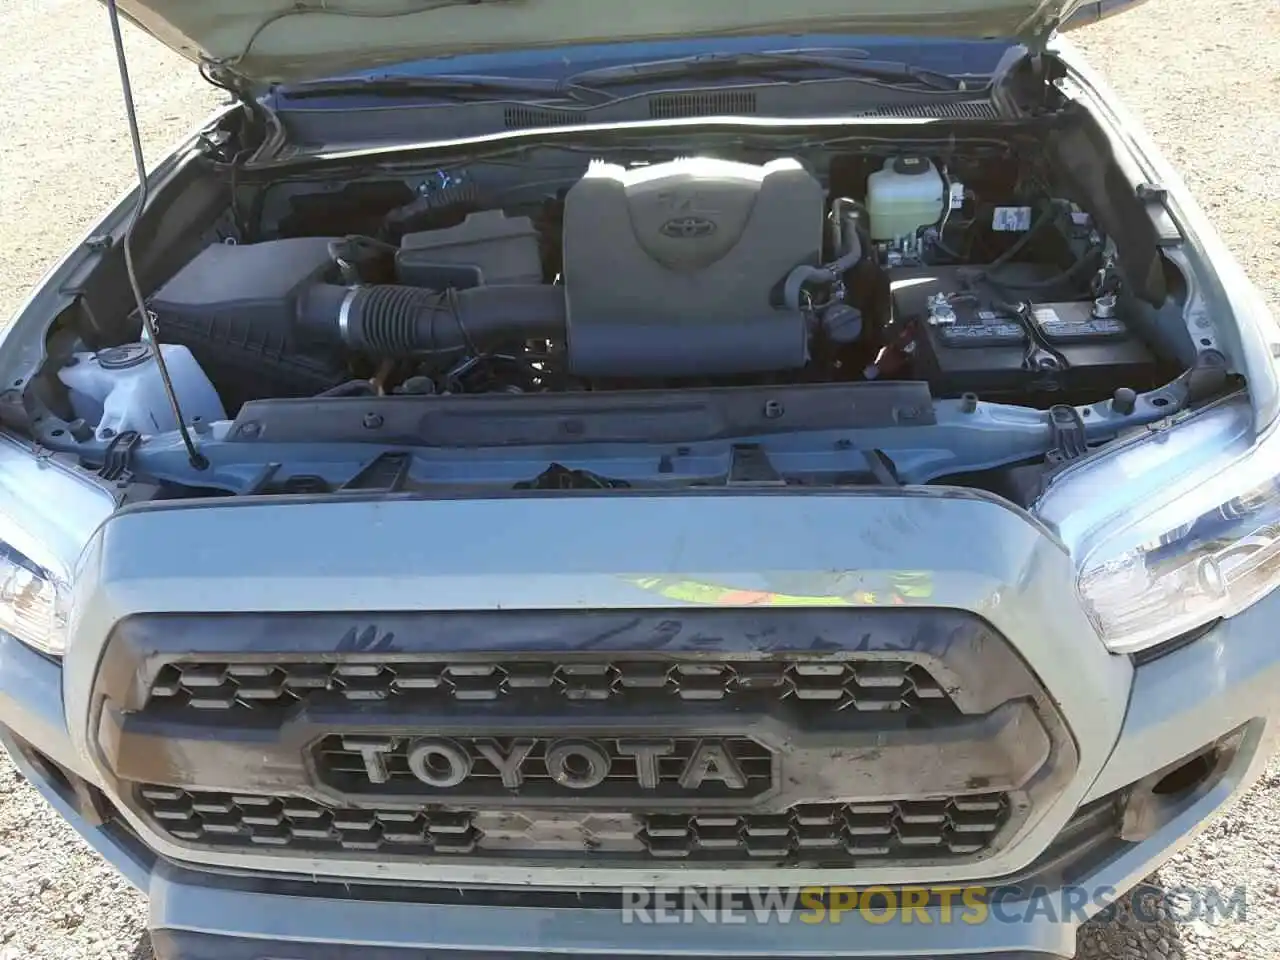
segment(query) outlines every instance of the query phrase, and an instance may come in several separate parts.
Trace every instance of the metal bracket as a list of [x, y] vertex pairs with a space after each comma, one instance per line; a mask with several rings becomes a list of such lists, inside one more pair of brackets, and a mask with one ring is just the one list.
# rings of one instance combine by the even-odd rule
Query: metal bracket
[[372, 460], [350, 479], [341, 486], [340, 490], [345, 491], [360, 490], [365, 491], [374, 490], [391, 493], [398, 492], [403, 489], [412, 461], [412, 456], [408, 452], [396, 451], [381, 454]]
[[756, 444], [734, 444], [731, 449], [731, 463], [727, 480], [727, 485], [778, 486], [786, 486], [786, 480], [777, 472], [764, 449]]
[[1167, 197], [1167, 191], [1165, 187], [1159, 184], [1146, 182], [1138, 184], [1135, 188], [1135, 194], [1138, 199], [1145, 203], [1163, 203]]
[[1083, 456], [1088, 450], [1083, 419], [1075, 407], [1062, 404], [1050, 408], [1051, 449], [1046, 453], [1046, 463], [1056, 466]]
[[133, 477], [132, 461], [134, 453], [142, 438], [137, 431], [123, 431], [112, 439], [104, 451], [104, 462], [97, 475], [104, 480], [122, 485], [127, 484]]
[[863, 450], [864, 459], [866, 459], [868, 470], [871, 475], [879, 485], [889, 487], [900, 487], [901, 483], [897, 476], [893, 461], [878, 449]]
[[1227, 359], [1221, 352], [1207, 348], [1198, 354], [1192, 367], [1186, 374], [1187, 379], [1188, 403], [1215, 398], [1226, 391], [1229, 375]]

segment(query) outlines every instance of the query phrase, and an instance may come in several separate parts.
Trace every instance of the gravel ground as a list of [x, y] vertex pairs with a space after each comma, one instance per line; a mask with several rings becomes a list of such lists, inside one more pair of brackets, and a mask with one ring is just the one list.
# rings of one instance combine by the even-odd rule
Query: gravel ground
[[[1167, 152], [1274, 309], [1280, 308], [1280, 190], [1276, 189], [1274, 148], [1280, 140], [1280, 8], [1274, 0], [1152, 0], [1144, 7], [1075, 35], [1081, 45]], [[0, 318], [16, 309], [27, 289], [130, 182], [132, 168], [105, 14], [99, 6], [78, 0], [5, 0], [0, 5], [0, 35], [9, 37], [10, 55], [0, 59], [0, 86], [8, 95], [0, 120], [0, 245], [11, 252], [0, 259]], [[5, 757], [0, 762], [0, 960], [95, 958], [145, 960], [151, 956], [145, 929], [146, 905], [24, 783]], [[1166, 891], [1208, 885], [1247, 886], [1247, 922], [1165, 923], [1139, 928], [1121, 921], [1087, 926], [1079, 937], [1082, 958], [1186, 957], [1201, 960], [1228, 957], [1272, 960], [1280, 954], [1280, 763], [1273, 763], [1264, 780], [1150, 881]], [[219, 99], [184, 62], [130, 28], [127, 41], [144, 141], [154, 156], [198, 121]]]

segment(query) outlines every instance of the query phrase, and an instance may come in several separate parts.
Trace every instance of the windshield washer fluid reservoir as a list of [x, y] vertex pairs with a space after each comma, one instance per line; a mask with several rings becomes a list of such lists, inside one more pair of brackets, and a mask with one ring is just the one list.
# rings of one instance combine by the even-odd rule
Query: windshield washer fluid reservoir
[[[127, 431], [150, 435], [176, 430], [177, 422], [167, 398], [152, 344], [132, 343], [104, 349], [96, 353], [77, 353], [57, 374], [69, 390], [71, 403], [77, 416], [96, 426], [98, 439], [107, 439]], [[199, 421], [207, 423], [227, 419], [217, 392], [188, 349], [178, 344], [162, 344], [160, 348], [184, 417], [188, 424]]]
[[920, 228], [937, 224], [944, 214], [944, 179], [929, 159], [921, 157], [902, 156], [888, 159], [881, 170], [868, 176], [866, 205], [869, 215], [872, 240], [878, 242], [899, 240], [904, 237], [913, 237]]

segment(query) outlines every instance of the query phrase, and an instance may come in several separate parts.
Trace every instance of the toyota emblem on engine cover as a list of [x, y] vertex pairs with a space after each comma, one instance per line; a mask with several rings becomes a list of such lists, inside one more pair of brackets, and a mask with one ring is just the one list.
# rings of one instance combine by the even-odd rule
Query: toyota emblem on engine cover
[[705, 237], [715, 233], [716, 225], [714, 221], [701, 217], [689, 216], [669, 220], [662, 224], [660, 231], [665, 236], [681, 239], [689, 239]]

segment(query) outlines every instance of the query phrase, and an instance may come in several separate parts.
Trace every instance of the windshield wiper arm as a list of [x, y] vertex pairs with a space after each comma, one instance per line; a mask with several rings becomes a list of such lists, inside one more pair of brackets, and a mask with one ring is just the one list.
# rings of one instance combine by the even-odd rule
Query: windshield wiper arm
[[530, 95], [553, 99], [568, 99], [588, 104], [604, 102], [611, 99], [608, 95], [572, 81], [562, 81], [553, 79], [451, 74], [453, 75], [351, 77], [316, 80], [278, 87], [279, 92], [291, 100], [347, 95], [391, 98], [423, 96], [448, 99], [457, 99], [507, 94]]
[[973, 90], [965, 79], [902, 61], [865, 59], [865, 51], [841, 52], [802, 50], [702, 54], [672, 59], [599, 68], [582, 72], [568, 78], [568, 83], [599, 87], [670, 78], [687, 78], [741, 74], [765, 76], [786, 71], [833, 71], [847, 76], [878, 82], [916, 85], [943, 91]]

